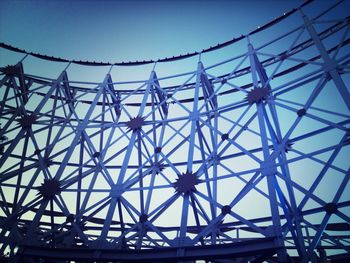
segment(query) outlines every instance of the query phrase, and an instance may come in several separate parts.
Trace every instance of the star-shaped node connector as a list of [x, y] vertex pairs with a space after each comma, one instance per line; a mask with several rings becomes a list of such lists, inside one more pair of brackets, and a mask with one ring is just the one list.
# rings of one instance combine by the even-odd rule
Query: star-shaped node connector
[[176, 192], [186, 194], [191, 192], [195, 192], [196, 190], [195, 186], [203, 181], [199, 179], [198, 180], [197, 174], [189, 171], [187, 171], [181, 175], [178, 175], [178, 179], [173, 183], [174, 189], [175, 187]]
[[44, 179], [44, 182], [36, 189], [40, 192], [37, 193], [44, 198], [49, 198], [51, 199], [56, 195], [60, 194], [62, 189], [61, 188], [61, 184], [57, 179], [53, 178], [54, 179]]
[[126, 123], [126, 124], [129, 130], [136, 131], [140, 130], [144, 124], [145, 122], [145, 121], [144, 117], [138, 116], [135, 117], [130, 119], [131, 120]]
[[254, 88], [248, 93], [247, 97], [246, 97], [249, 103], [250, 104], [259, 103], [267, 98], [270, 92], [268, 88]]

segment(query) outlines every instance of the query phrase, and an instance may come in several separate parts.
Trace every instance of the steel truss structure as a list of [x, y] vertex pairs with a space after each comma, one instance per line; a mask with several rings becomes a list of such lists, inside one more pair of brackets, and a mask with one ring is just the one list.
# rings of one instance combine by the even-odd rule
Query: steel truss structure
[[[325, 19], [332, 11], [345, 3], [338, 2], [321, 14], [311, 19], [299, 9], [294, 12], [302, 18], [301, 25], [258, 47], [254, 47], [251, 33], [241, 40], [247, 48], [244, 53], [206, 68], [200, 56], [196, 71], [158, 78], [154, 67], [147, 81], [114, 82], [110, 70], [102, 83], [70, 82], [67, 73], [70, 65], [54, 80], [24, 73], [24, 60], [2, 68], [0, 116], [1, 127], [0, 184], [1, 207], [0, 242], [3, 259], [12, 262], [72, 262], [160, 262], [204, 260], [208, 262], [289, 262], [324, 262], [347, 256], [350, 251], [349, 119], [350, 115], [349, 74], [350, 64], [349, 17]], [[169, 86], [162, 83], [179, 79], [181, 83]], [[282, 46], [284, 51], [274, 52]]]

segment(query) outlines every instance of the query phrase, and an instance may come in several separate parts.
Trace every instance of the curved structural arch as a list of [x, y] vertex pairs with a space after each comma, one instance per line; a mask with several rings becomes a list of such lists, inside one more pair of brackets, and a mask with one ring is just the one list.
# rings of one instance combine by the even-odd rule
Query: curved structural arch
[[[12, 262], [44, 262], [49, 259], [58, 262], [156, 262], [205, 260], [209, 262], [248, 262], [279, 261], [324, 262], [348, 259], [350, 236], [349, 132], [350, 118], [349, 73], [350, 60], [349, 35], [349, 18], [336, 11], [347, 6], [346, 2], [339, 2], [325, 12], [311, 19], [300, 10], [292, 12], [302, 18], [300, 26], [260, 46], [255, 46], [253, 37], [246, 38], [246, 50], [234, 57], [208, 67], [204, 58], [200, 58], [194, 71], [159, 78], [154, 68], [146, 81], [114, 81], [112, 71], [108, 72], [102, 82], [69, 81], [69, 65], [55, 80], [25, 73], [25, 60], [1, 68], [0, 95], [0, 247], [3, 259]], [[279, 21], [254, 33], [261, 34], [279, 25]]]
[[204, 49], [201, 51], [197, 51], [190, 53], [177, 55], [175, 56], [162, 58], [154, 60], [133, 61], [125, 62], [113, 62], [115, 63], [107, 62], [100, 62], [85, 60], [87, 61], [75, 60], [71, 60], [64, 58], [56, 57], [33, 52], [29, 52], [23, 49], [18, 48], [5, 43], [0, 42], [0, 47], [9, 50], [37, 57], [38, 58], [50, 61], [61, 62], [66, 62], [73, 63], [81, 65], [100, 66], [112, 65], [123, 66], [131, 66], [140, 65], [158, 62], [167, 62], [185, 59], [191, 57], [201, 54], [207, 53], [215, 50], [220, 49], [233, 44], [249, 36], [256, 34], [261, 31], [266, 29], [283, 20], [287, 18], [291, 15], [295, 13], [298, 9], [303, 7], [309, 4], [315, 0], [307, 0], [299, 7], [293, 9], [270, 21], [262, 26], [257, 27], [256, 29], [250, 32], [246, 35], [242, 35], [238, 37], [232, 39]]

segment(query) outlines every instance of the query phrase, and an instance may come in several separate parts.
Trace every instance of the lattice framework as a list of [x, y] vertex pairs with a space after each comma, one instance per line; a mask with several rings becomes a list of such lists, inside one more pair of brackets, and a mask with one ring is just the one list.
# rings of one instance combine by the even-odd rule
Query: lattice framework
[[[114, 82], [109, 71], [103, 82], [88, 88], [81, 82], [71, 82], [65, 69], [55, 81], [24, 74], [23, 61], [2, 69], [0, 115], [1, 129], [0, 184], [1, 206], [1, 253], [9, 253], [12, 260], [52, 257], [67, 260], [75, 257], [79, 260], [142, 260], [129, 250], [141, 250], [143, 260], [153, 261], [206, 259], [211, 260], [218, 258], [261, 261], [276, 256], [279, 262], [287, 261], [287, 253], [300, 258], [303, 262], [323, 260], [332, 254], [349, 253], [349, 204], [349, 163], [344, 156], [349, 152], [349, 113], [350, 107], [349, 84], [349, 17], [325, 22], [321, 16], [311, 20], [301, 12], [304, 24], [256, 49], [247, 36], [247, 52], [214, 66], [206, 67], [200, 57], [195, 71], [183, 74], [185, 80], [179, 85], [165, 87], [160, 85], [165, 79], [177, 77], [158, 78], [154, 68], [147, 81], [131, 83], [137, 88], [123, 88], [124, 83]], [[284, 52], [276, 54], [270, 53], [270, 47], [287, 37], [292, 39]], [[210, 71], [231, 62], [229, 74], [217, 75]], [[342, 36], [331, 48], [323, 43], [338, 33]], [[330, 94], [339, 97], [336, 107], [324, 97]], [[317, 33], [316, 25], [324, 22], [328, 26]], [[324, 191], [327, 182], [333, 182], [335, 186]]]

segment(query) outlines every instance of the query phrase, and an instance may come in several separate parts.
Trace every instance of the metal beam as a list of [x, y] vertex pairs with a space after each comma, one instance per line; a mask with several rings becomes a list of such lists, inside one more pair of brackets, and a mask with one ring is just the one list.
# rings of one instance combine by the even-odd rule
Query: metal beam
[[99, 262], [103, 261], [114, 262], [176, 262], [190, 260], [200, 260], [231, 259], [251, 256], [255, 257], [267, 253], [273, 253], [280, 247], [276, 247], [274, 243], [274, 238], [266, 238], [262, 239], [228, 244], [219, 245], [183, 247], [184, 254], [179, 256], [176, 248], [168, 248], [158, 249], [142, 250], [137, 253], [133, 250], [103, 249], [96, 250], [92, 249], [66, 248], [55, 248], [28, 246], [25, 246], [20, 249], [17, 256], [23, 259], [30, 257], [47, 259], [68, 260], [83, 260], [89, 262]]

